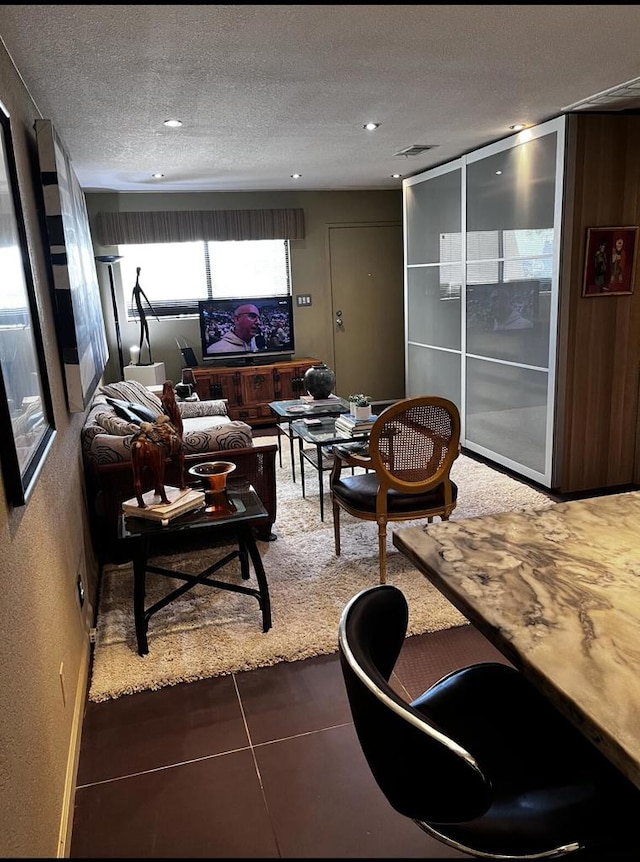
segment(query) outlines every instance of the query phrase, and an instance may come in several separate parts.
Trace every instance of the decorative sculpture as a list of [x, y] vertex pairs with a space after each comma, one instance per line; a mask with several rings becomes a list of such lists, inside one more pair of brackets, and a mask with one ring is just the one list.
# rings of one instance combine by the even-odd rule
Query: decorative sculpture
[[[164, 484], [166, 460], [171, 459], [178, 468], [180, 491], [187, 488], [184, 471], [184, 453], [182, 435], [182, 421], [173, 393], [173, 386], [169, 380], [164, 385], [162, 398], [164, 409], [168, 411], [167, 415], [161, 415], [154, 423], [142, 422], [139, 431], [134, 435], [131, 452], [134, 488], [139, 508], [146, 508], [142, 492], [143, 484], [142, 480], [145, 467], [149, 468], [153, 476], [154, 492], [160, 499], [162, 503], [169, 504]], [[169, 416], [174, 416], [179, 427], [174, 426]]]
[[[139, 346], [139, 353], [137, 365], [153, 365], [149, 334], [149, 329], [142, 301], [144, 299], [154, 316], [159, 320], [158, 316], [139, 283], [139, 276], [141, 271], [141, 267], [136, 267], [136, 282], [133, 289], [132, 295], [132, 299], [135, 303], [139, 316], [141, 328]], [[146, 340], [149, 359], [148, 363], [141, 362], [143, 341]]]
[[175, 399], [175, 392], [172, 381], [166, 380], [163, 385], [163, 389], [161, 397], [161, 402], [163, 406], [164, 412], [168, 417], [181, 438], [183, 435], [183, 427], [182, 416]]
[[306, 370], [303, 380], [303, 384], [309, 395], [316, 399], [325, 399], [329, 397], [333, 391], [336, 380], [334, 371], [328, 367], [325, 363], [319, 363]]

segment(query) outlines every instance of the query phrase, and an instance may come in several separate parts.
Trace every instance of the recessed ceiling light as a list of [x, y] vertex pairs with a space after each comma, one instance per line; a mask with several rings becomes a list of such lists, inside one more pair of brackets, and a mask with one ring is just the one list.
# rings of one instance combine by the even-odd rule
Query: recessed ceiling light
[[398, 173], [395, 173], [389, 176], [392, 176], [390, 177], [395, 179], [403, 177], [402, 176], [402, 175]]
[[175, 128], [179, 127], [183, 125], [182, 121], [181, 121], [177, 119], [169, 119], [164, 121], [164, 125], [171, 128]]
[[510, 125], [509, 128], [513, 131], [519, 131], [523, 129], [524, 129], [526, 124], [522, 123], [518, 123], [516, 124]]
[[380, 124], [378, 123], [373, 122], [369, 122], [363, 125], [363, 129], [370, 131], [376, 130], [378, 128]]
[[157, 172], [152, 174], [152, 178], [159, 179], [164, 177], [165, 175], [162, 173]]
[[291, 176], [291, 178], [296, 179], [298, 179], [302, 177], [302, 175], [298, 173], [293, 173]]
[[497, 175], [501, 175], [502, 173], [502, 171], [500, 170], [496, 170], [495, 173]]

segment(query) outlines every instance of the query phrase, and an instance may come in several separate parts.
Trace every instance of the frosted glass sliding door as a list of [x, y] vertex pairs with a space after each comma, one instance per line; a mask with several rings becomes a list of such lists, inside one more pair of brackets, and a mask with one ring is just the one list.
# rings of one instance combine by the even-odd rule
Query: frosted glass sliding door
[[404, 181], [405, 228], [406, 390], [408, 395], [431, 393], [451, 398], [461, 409], [463, 446], [550, 487], [552, 479], [559, 252], [564, 150], [564, 118], [560, 118], [491, 145], [444, 166]]
[[460, 409], [461, 395], [460, 353], [438, 350], [423, 346], [409, 345], [407, 357], [407, 378], [411, 381], [412, 391], [407, 393], [407, 397], [411, 397], [424, 394], [433, 394], [448, 398]]
[[466, 248], [465, 299], [464, 428], [463, 445], [549, 486], [551, 479], [554, 397], [555, 330], [557, 317], [557, 271], [555, 267], [560, 205], [562, 152], [559, 146], [559, 129], [538, 127], [536, 131], [511, 138], [471, 155], [466, 158]]
[[406, 366], [406, 395], [433, 394], [451, 398], [461, 410], [461, 313], [463, 273], [462, 232], [462, 173], [458, 162], [443, 171], [436, 170], [430, 173], [430, 178], [405, 187], [404, 203], [405, 245], [405, 259], [407, 263], [405, 274], [405, 323], [407, 343]]

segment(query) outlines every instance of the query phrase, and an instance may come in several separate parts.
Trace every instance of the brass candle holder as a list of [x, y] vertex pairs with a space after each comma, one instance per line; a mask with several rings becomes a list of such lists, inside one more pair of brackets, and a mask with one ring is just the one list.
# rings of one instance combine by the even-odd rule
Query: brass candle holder
[[205, 511], [209, 514], [223, 515], [232, 513], [235, 509], [233, 503], [228, 499], [227, 490], [227, 476], [236, 469], [236, 463], [225, 461], [213, 461], [195, 465], [189, 468], [189, 474], [200, 479], [205, 495]]

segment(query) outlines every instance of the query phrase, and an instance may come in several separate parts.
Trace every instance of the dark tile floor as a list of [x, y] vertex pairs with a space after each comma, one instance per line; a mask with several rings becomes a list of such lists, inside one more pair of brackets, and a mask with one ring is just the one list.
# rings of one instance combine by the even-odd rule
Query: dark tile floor
[[[431, 839], [414, 824], [392, 810], [376, 786], [359, 747], [350, 716], [337, 654], [131, 695], [103, 703], [88, 703], [84, 722], [70, 857], [351, 858], [468, 858]], [[410, 700], [450, 670], [480, 660], [506, 661], [471, 625], [407, 639], [395, 670], [394, 683]]]

